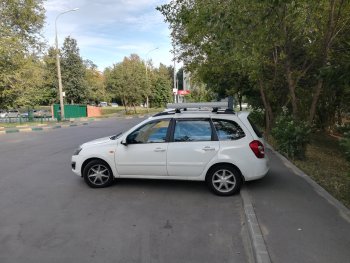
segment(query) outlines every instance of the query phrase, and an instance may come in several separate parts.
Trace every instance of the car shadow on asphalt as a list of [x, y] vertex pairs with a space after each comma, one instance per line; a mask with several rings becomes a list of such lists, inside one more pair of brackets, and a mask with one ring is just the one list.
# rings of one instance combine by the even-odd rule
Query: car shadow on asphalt
[[122, 189], [138, 189], [138, 190], [142, 189], [147, 190], [151, 189], [154, 191], [158, 191], [158, 190], [162, 191], [191, 192], [200, 192], [205, 193], [209, 191], [205, 183], [201, 181], [192, 181], [170, 180], [144, 179], [122, 179], [118, 178], [113, 184], [112, 187], [116, 187]]

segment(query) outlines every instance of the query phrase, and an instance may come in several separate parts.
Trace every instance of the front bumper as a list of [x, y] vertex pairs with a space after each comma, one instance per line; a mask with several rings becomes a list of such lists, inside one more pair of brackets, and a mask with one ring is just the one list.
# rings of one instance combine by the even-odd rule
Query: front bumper
[[81, 171], [81, 163], [79, 162], [78, 155], [73, 155], [71, 160], [71, 164], [72, 172], [81, 177], [82, 176]]

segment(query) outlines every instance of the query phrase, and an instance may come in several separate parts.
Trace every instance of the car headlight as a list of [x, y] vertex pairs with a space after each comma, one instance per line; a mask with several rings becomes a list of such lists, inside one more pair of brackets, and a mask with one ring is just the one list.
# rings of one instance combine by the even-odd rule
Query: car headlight
[[82, 148], [80, 147], [74, 151], [73, 155], [79, 155], [80, 151], [81, 153]]

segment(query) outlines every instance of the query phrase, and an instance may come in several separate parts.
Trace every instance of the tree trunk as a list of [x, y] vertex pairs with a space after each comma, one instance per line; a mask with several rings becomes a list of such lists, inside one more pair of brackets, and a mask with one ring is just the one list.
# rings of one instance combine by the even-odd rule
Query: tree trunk
[[[336, 21], [338, 21], [340, 17], [340, 12], [344, 3], [344, 1], [339, 2], [338, 11], [337, 13], [335, 9], [337, 0], [330, 0], [330, 7], [328, 15], [328, 21], [324, 39], [323, 47], [320, 54], [323, 58], [320, 67], [324, 67], [327, 63], [329, 58], [329, 53], [333, 40], [336, 35]], [[316, 113], [316, 110], [320, 95], [322, 91], [323, 87], [323, 79], [319, 79], [314, 89], [314, 91], [311, 106], [309, 113], [309, 118], [308, 120], [310, 125], [312, 124]]]
[[286, 59], [286, 64], [285, 66], [286, 70], [287, 80], [290, 96], [292, 106], [292, 110], [293, 118], [296, 119], [298, 118], [298, 111], [297, 100], [295, 92], [296, 88], [296, 84], [292, 76], [292, 73], [289, 58], [288, 56]]
[[146, 101], [147, 113], [149, 113], [149, 99], [148, 94], [146, 97]]
[[125, 100], [125, 95], [122, 99], [122, 102], [124, 106], [125, 110], [125, 114], [128, 114], [127, 103], [126, 98]]
[[270, 134], [274, 117], [273, 118], [273, 114], [271, 106], [266, 96], [263, 85], [262, 81], [260, 80], [259, 84], [259, 88], [261, 96], [262, 101], [265, 109], [265, 121], [266, 125], [265, 130], [265, 137], [268, 138]]
[[314, 119], [316, 113], [316, 109], [319, 98], [322, 90], [323, 84], [323, 80], [321, 79], [319, 80], [318, 80], [312, 99], [312, 101], [309, 114], [309, 120], [308, 120], [310, 125], [311, 125]]

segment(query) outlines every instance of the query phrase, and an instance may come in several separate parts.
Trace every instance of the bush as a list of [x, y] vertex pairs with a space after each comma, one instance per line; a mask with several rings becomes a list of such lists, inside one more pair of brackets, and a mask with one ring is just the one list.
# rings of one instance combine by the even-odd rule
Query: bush
[[306, 122], [293, 120], [292, 116], [288, 114], [287, 110], [284, 110], [282, 114], [278, 117], [276, 121], [275, 126], [272, 130], [272, 135], [276, 142], [278, 149], [289, 157], [293, 159], [304, 159], [305, 157], [306, 146], [310, 141], [310, 134], [311, 130], [309, 126]]
[[350, 125], [348, 122], [347, 124], [337, 125], [336, 124], [335, 131], [338, 133], [346, 135], [344, 134], [346, 133], [350, 133]]
[[344, 134], [344, 138], [340, 140], [340, 144], [342, 148], [343, 148], [345, 152], [345, 156], [348, 161], [350, 162], [350, 132], [345, 132]]
[[265, 111], [262, 109], [255, 109], [250, 112], [249, 117], [253, 122], [256, 125], [261, 129], [264, 129], [265, 127]]

